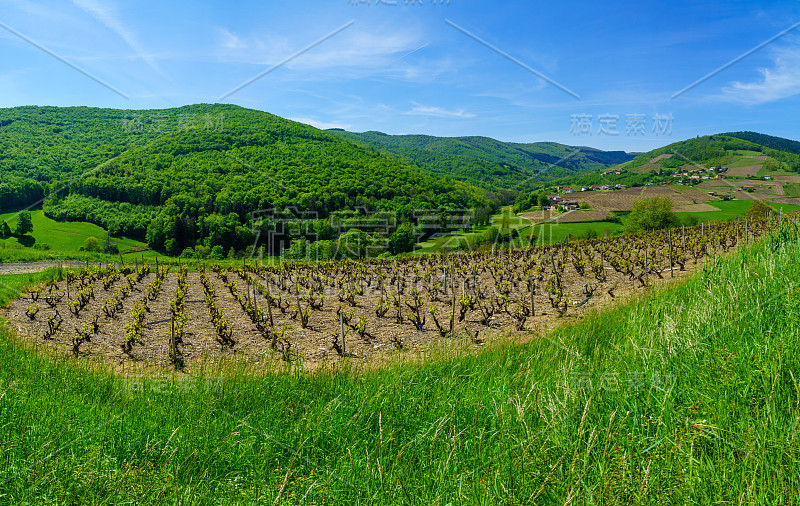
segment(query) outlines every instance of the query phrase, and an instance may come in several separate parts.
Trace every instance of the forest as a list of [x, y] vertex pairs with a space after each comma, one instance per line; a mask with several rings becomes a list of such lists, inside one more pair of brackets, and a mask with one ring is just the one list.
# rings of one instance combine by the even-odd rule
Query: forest
[[86, 108], [22, 107], [0, 110], [0, 173], [2, 177], [0, 211], [9, 211], [41, 202], [45, 213], [56, 220], [85, 220], [106, 227], [110, 233], [146, 240], [151, 248], [174, 256], [196, 246], [242, 251], [255, 243], [252, 213], [269, 209], [288, 210], [295, 220], [301, 215], [324, 221], [337, 211], [360, 209], [365, 216], [378, 211], [392, 211], [396, 216], [394, 232], [405, 223], [415, 226], [414, 209], [495, 209], [509, 196], [490, 192], [464, 182], [426, 172], [398, 156], [359, 145], [328, 132], [262, 112], [231, 105], [190, 105], [174, 109], [130, 111]]
[[558, 178], [578, 175], [602, 169], [631, 160], [633, 155], [620, 151], [603, 151], [591, 148], [565, 145], [553, 142], [522, 143], [511, 143], [478, 136], [449, 138], [424, 135], [389, 135], [379, 132], [352, 133], [340, 130], [332, 130], [335, 134], [370, 147], [394, 153], [407, 159], [424, 170], [434, 174], [454, 178], [491, 191], [500, 192], [512, 188], [527, 191], [540, 184]]

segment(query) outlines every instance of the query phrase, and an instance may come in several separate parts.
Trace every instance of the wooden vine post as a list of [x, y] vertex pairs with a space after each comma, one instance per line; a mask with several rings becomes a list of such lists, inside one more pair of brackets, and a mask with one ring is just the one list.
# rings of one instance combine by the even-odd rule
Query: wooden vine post
[[670, 271], [671, 277], [674, 277], [674, 273], [673, 266], [674, 268], [673, 260], [672, 247], [670, 230], [668, 229], [667, 228], [668, 247], [669, 255], [670, 267]]
[[533, 276], [529, 274], [529, 290], [530, 294], [531, 312], [531, 317], [535, 316], [534, 306], [535, 284], [534, 286]]
[[340, 334], [342, 354], [344, 356], [346, 352], [344, 324], [343, 319], [343, 309], [340, 309], [339, 315], [340, 317]]

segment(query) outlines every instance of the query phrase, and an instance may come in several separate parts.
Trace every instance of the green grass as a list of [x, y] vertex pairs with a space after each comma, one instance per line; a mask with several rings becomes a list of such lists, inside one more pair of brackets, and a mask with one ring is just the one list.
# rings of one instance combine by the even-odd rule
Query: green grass
[[[690, 216], [694, 216], [699, 220], [728, 220], [742, 217], [752, 205], [753, 200], [732, 200], [728, 201], [714, 201], [706, 203], [719, 209], [719, 211], [689, 212], [682, 212], [676, 213], [679, 218], [683, 219]], [[773, 209], [777, 213], [782, 210], [784, 214], [800, 210], [800, 206], [788, 204], [779, 204], [762, 201]]]
[[732, 157], [726, 162], [722, 165], [732, 168], [744, 167], [760, 165], [763, 166], [766, 162], [763, 160], [752, 159], [746, 158], [736, 157]]
[[764, 153], [760, 152], [761, 151], [743, 150], [736, 150], [733, 152], [735, 155], [742, 156], [764, 156]]
[[[709, 265], [687, 283], [656, 290], [640, 301], [594, 316], [522, 345], [497, 346], [479, 355], [362, 373], [339, 369], [310, 374], [208, 371], [208, 376], [126, 380], [69, 359], [44, 359], [9, 338], [9, 329], [0, 329], [0, 492], [5, 503], [284, 504], [629, 504], [794, 503], [800, 495], [800, 439], [796, 437], [800, 407], [800, 290], [792, 273], [800, 271], [800, 237], [789, 228], [783, 236]], [[17, 277], [7, 283], [21, 289], [26, 279]]]
[[[441, 237], [422, 242], [418, 244], [418, 249], [415, 250], [414, 254], [418, 255], [438, 252], [445, 246], [451, 247], [457, 243], [461, 244], [463, 248], [466, 248], [468, 243], [474, 242], [477, 237], [489, 227], [484, 226], [476, 227], [474, 232], [468, 232], [461, 234], [457, 234], [445, 237]], [[490, 218], [491, 225], [501, 229], [504, 213], [509, 213], [509, 229], [519, 229], [520, 233], [524, 235], [525, 231], [530, 228], [530, 221], [513, 214], [511, 206], [506, 206]]]
[[[608, 222], [581, 222], [560, 224], [556, 223], [548, 223], [531, 226], [530, 221], [512, 214], [509, 219], [509, 228], [518, 230], [521, 238], [526, 246], [532, 231], [537, 235], [537, 244], [550, 244], [561, 241], [569, 236], [578, 237], [582, 236], [589, 230], [593, 230], [601, 236], [606, 232], [610, 235], [622, 229], [622, 225]], [[468, 244], [473, 242], [488, 227], [476, 227], [475, 232], [471, 232], [445, 237], [436, 238], [419, 244], [419, 248], [414, 253], [418, 255], [434, 253], [441, 250], [443, 246], [453, 247], [456, 243], [461, 244], [462, 249], [468, 249]], [[502, 212], [492, 216], [491, 222], [494, 227], [501, 228], [503, 216]]]
[[598, 236], [611, 235], [623, 229], [623, 224], [608, 222], [576, 222], [574, 223], [542, 223], [524, 232], [522, 236], [526, 239], [530, 236], [531, 230], [537, 235], [537, 239], [536, 244], [551, 244], [555, 242], [559, 242], [571, 236], [573, 238], [582, 237], [590, 230], [596, 232]]
[[[86, 239], [93, 236], [104, 242], [106, 238], [106, 231], [100, 226], [83, 222], [57, 222], [45, 216], [43, 210], [34, 210], [32, 214], [33, 232], [21, 240], [16, 237], [0, 240], [0, 262], [19, 261], [32, 261], [54, 259], [64, 259], [106, 261], [119, 257], [99, 254], [89, 254], [79, 251]], [[163, 259], [167, 257], [148, 249], [147, 244], [136, 240], [124, 238], [113, 238], [112, 242], [117, 245], [124, 257], [133, 255], [151, 260], [158, 258]], [[0, 214], [0, 221], [8, 221], [10, 228], [15, 229], [17, 213]], [[31, 248], [34, 244], [50, 246], [51, 250], [39, 250]]]
[[800, 197], [800, 183], [787, 183], [783, 186], [787, 197]]

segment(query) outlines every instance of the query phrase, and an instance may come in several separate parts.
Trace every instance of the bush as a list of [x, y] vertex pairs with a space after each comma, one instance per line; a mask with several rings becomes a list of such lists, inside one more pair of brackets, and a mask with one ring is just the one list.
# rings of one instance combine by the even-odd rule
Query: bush
[[221, 245], [217, 245], [212, 248], [208, 258], [214, 260], [221, 260], [225, 258], [225, 253], [224, 249]]
[[774, 212], [770, 207], [763, 202], [759, 200], [755, 200], [750, 207], [746, 212], [746, 217], [751, 219], [758, 218], [763, 218]]
[[490, 243], [494, 243], [498, 238], [500, 232], [498, 228], [494, 226], [489, 226], [481, 235], [481, 242]]
[[698, 225], [700, 221], [698, 217], [693, 215], [688, 215], [682, 220], [682, 224], [688, 227], [692, 227]]
[[209, 246], [201, 245], [196, 245], [194, 248], [194, 257], [200, 259], [207, 258], [211, 251], [211, 249]]
[[83, 245], [80, 250], [88, 252], [102, 252], [103, 248], [99, 239], [93, 236], [91, 236], [86, 238]]
[[394, 255], [413, 251], [416, 241], [414, 232], [408, 225], [401, 225], [389, 238], [389, 252]]
[[627, 227], [629, 231], [634, 232], [661, 229], [678, 225], [679, 220], [676, 214], [672, 211], [672, 201], [667, 197], [663, 197], [653, 196], [634, 201], [632, 210], [629, 216]]

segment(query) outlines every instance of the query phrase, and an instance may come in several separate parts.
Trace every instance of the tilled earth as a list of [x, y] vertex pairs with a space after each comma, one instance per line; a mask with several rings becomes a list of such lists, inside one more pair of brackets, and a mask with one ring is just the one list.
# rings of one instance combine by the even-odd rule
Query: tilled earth
[[[395, 309], [390, 309], [384, 317], [377, 317], [375, 309], [381, 294], [378, 286], [365, 287], [363, 295], [355, 297], [355, 306], [340, 301], [335, 291], [325, 292], [323, 310], [313, 310], [305, 330], [295, 318], [296, 299], [289, 292], [281, 295], [290, 305], [284, 312], [272, 306], [274, 328], [290, 345], [289, 349], [273, 347], [261, 334], [218, 274], [209, 271], [208, 275], [215, 289], [217, 305], [231, 325], [235, 346], [222, 346], [217, 340], [198, 273], [188, 273], [185, 313], [188, 318], [179, 350], [188, 371], [223, 359], [234, 359], [264, 365], [286, 360], [311, 368], [344, 359], [332, 346], [340, 331], [338, 308], [354, 312], [353, 322], [364, 316], [368, 323], [364, 338], [347, 328], [344, 354], [347, 358], [377, 363], [399, 353], [411, 358], [418, 358], [435, 349], [477, 350], [497, 339], [529, 338], [561, 322], [577, 320], [588, 310], [599, 308], [643, 290], [625, 277], [609, 269], [607, 281], [588, 298], [582, 287], [592, 281], [568, 269], [563, 275], [570, 303], [566, 315], [559, 317], [553, 309], [547, 296], [539, 289], [534, 297], [535, 316], [528, 318], [523, 332], [514, 332], [514, 319], [504, 312], [497, 311], [486, 326], [478, 310], [469, 311], [460, 323], [456, 309], [454, 337], [444, 337], [437, 331], [428, 308], [434, 306], [441, 327], [449, 328], [452, 293], [436, 301], [427, 301], [420, 311], [427, 320], [420, 331], [406, 317], [398, 324]], [[149, 302], [141, 341], [127, 355], [123, 350], [127, 322], [131, 321], [131, 312], [156, 274], [147, 274], [123, 301], [123, 308], [111, 319], [100, 308], [126, 280], [120, 279], [106, 291], [101, 280], [93, 282], [95, 296], [77, 316], [70, 312], [68, 304], [76, 297], [77, 285], [60, 281], [57, 288], [66, 296], [52, 308], [42, 298], [33, 302], [31, 294], [25, 294], [0, 313], [22, 337], [58, 355], [73, 354], [72, 340], [83, 323], [98, 318], [99, 331], [79, 347], [79, 357], [99, 359], [123, 367], [137, 364], [158, 367], [170, 367], [170, 301], [176, 299], [177, 273], [166, 274], [158, 296]], [[50, 339], [43, 338], [48, 328], [47, 318], [57, 314], [64, 319], [59, 329]], [[526, 286], [512, 293], [512, 300], [531, 300]], [[25, 313], [37, 304], [40, 309], [32, 319]], [[267, 314], [266, 300], [260, 296], [255, 300]], [[491, 286], [491, 277], [479, 279], [486, 286]], [[675, 271], [676, 278], [687, 273]], [[665, 281], [670, 279], [669, 273], [664, 273]], [[608, 287], [617, 287], [609, 294]]]

